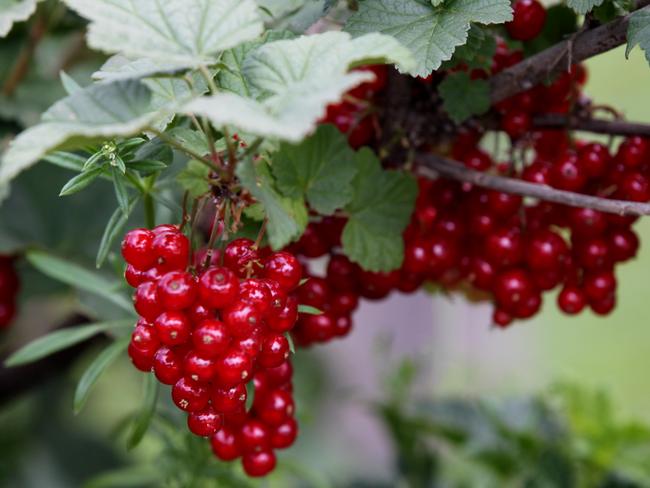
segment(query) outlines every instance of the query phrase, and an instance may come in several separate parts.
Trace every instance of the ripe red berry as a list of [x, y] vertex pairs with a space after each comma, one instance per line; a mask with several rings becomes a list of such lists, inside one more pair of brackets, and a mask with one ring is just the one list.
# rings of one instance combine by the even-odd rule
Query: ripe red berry
[[231, 349], [216, 361], [216, 376], [215, 380], [218, 385], [223, 388], [230, 388], [247, 381], [251, 378], [253, 365], [248, 355], [241, 351], [236, 349]]
[[271, 302], [272, 298], [271, 292], [266, 282], [260, 279], [252, 278], [243, 281], [240, 286], [239, 300], [246, 302], [254, 306], [259, 311], [261, 315], [265, 315], [271, 308], [272, 304]]
[[276, 281], [285, 292], [289, 292], [298, 286], [302, 276], [302, 267], [299, 261], [293, 254], [286, 252], [275, 252], [266, 261], [263, 274], [265, 278]]
[[161, 383], [168, 385], [172, 385], [179, 381], [183, 375], [183, 366], [182, 368], [183, 359], [176, 350], [166, 347], [160, 347], [154, 355], [153, 366], [154, 374]]
[[161, 342], [169, 346], [176, 346], [184, 344], [189, 340], [191, 332], [191, 327], [189, 321], [185, 315], [179, 312], [165, 312], [156, 318], [154, 325], [158, 336]]
[[622, 163], [629, 168], [634, 168], [640, 165], [645, 161], [649, 147], [648, 143], [642, 138], [638, 136], [633, 136], [622, 142], [618, 149], [616, 156], [617, 161]]
[[635, 232], [626, 228], [614, 229], [607, 235], [609, 247], [612, 258], [615, 262], [622, 262], [630, 259], [636, 256], [639, 246], [639, 238]]
[[302, 333], [309, 342], [325, 342], [334, 336], [334, 327], [333, 318], [329, 313], [325, 312], [317, 315], [306, 314], [302, 314], [299, 320]]
[[247, 475], [253, 477], [262, 477], [273, 471], [276, 465], [276, 457], [272, 450], [261, 450], [263, 451], [251, 452], [244, 454], [242, 461], [243, 468]]
[[230, 336], [226, 327], [221, 321], [215, 319], [202, 321], [200, 326], [193, 331], [192, 336], [192, 342], [195, 350], [204, 357], [213, 358], [219, 356], [225, 352], [230, 342]]
[[289, 356], [289, 344], [287, 338], [281, 334], [269, 334], [262, 341], [260, 354], [257, 358], [258, 364], [264, 368], [272, 368], [281, 365]]
[[580, 165], [579, 161], [575, 154], [571, 153], [567, 153], [555, 162], [551, 168], [551, 184], [555, 187], [559, 189], [576, 192], [582, 190], [587, 180], [587, 173]]
[[181, 310], [190, 307], [195, 301], [197, 294], [197, 288], [195, 279], [189, 273], [178, 271], [172, 271], [164, 275], [158, 283], [158, 298], [163, 307], [168, 310]]
[[613, 272], [608, 270], [603, 270], [585, 274], [583, 281], [583, 289], [585, 294], [590, 302], [597, 302], [605, 300], [609, 295], [615, 293], [617, 282]]
[[266, 424], [270, 426], [278, 426], [293, 416], [295, 408], [294, 402], [291, 394], [283, 390], [273, 390], [263, 397], [256, 407], [256, 412], [260, 419]]
[[188, 415], [187, 423], [189, 430], [197, 436], [206, 437], [213, 436], [220, 428], [222, 424], [222, 416], [211, 407], [209, 406], [205, 409], [198, 412], [193, 412]]
[[599, 315], [608, 315], [615, 308], [616, 304], [616, 295], [612, 293], [607, 297], [603, 300], [590, 302], [590, 306], [593, 312]]
[[604, 174], [611, 159], [611, 156], [606, 146], [599, 143], [590, 143], [581, 148], [578, 153], [579, 163], [584, 169], [586, 173], [589, 177], [599, 177]]
[[208, 306], [214, 308], [222, 308], [233, 302], [237, 297], [239, 293], [239, 281], [234, 273], [230, 270], [226, 268], [214, 267], [209, 267], [201, 276], [199, 282], [199, 291], [200, 299]]
[[504, 272], [496, 276], [493, 287], [493, 291], [498, 304], [505, 310], [509, 312], [513, 311], [534, 293], [534, 286], [529, 274], [525, 270], [515, 268]]
[[250, 419], [242, 425], [240, 441], [244, 452], [250, 452], [261, 451], [270, 448], [270, 431], [267, 425], [260, 421], [254, 419]]
[[[241, 383], [231, 388], [214, 388], [211, 395], [211, 400], [212, 404], [217, 411], [224, 413], [233, 413], [245, 406], [247, 395], [245, 384]], [[259, 392], [256, 387], [255, 395], [257, 399]]]
[[221, 429], [216, 432], [211, 438], [211, 447], [216, 457], [223, 461], [231, 461], [240, 457], [242, 453], [238, 437], [235, 431], [228, 426], [224, 425]]
[[270, 368], [265, 371], [268, 382], [270, 386], [277, 387], [281, 387], [286, 384], [290, 382], [293, 375], [293, 367], [290, 361], [285, 361], [283, 364], [275, 368]]
[[298, 433], [298, 425], [294, 418], [288, 418], [282, 423], [278, 425], [272, 430], [271, 437], [271, 444], [274, 449], [282, 449], [290, 447], [294, 443]]
[[518, 139], [527, 133], [530, 129], [532, 120], [530, 116], [525, 110], [515, 110], [517, 109], [505, 112], [501, 119], [501, 128], [513, 139]]
[[359, 300], [357, 294], [352, 292], [342, 292], [336, 294], [331, 297], [330, 302], [331, 311], [336, 315], [344, 315], [352, 313], [358, 306]]
[[323, 311], [329, 299], [329, 287], [325, 279], [318, 277], [309, 277], [305, 283], [298, 288], [298, 299], [300, 304], [309, 305]]
[[544, 230], [536, 233], [528, 243], [526, 255], [528, 265], [534, 270], [539, 271], [559, 269], [568, 254], [568, 246], [562, 237], [558, 234], [549, 230]]
[[195, 351], [192, 350], [185, 356], [183, 366], [185, 376], [190, 378], [195, 381], [203, 383], [207, 383], [211, 381], [216, 373], [216, 363], [214, 359], [208, 358], [201, 355]]
[[579, 313], [583, 310], [586, 304], [586, 298], [584, 292], [575, 286], [565, 286], [558, 296], [558, 306], [564, 313], [572, 315]]
[[262, 325], [262, 317], [258, 309], [249, 303], [238, 301], [231, 305], [222, 312], [222, 318], [230, 333], [235, 339], [250, 337], [255, 330]]
[[[153, 365], [153, 361], [151, 355], [147, 352], [141, 350], [134, 346], [133, 342], [130, 342], [128, 347], [127, 352], [132, 361], [132, 362], [137, 369], [144, 372], [150, 372]], [[2, 313], [2, 305], [0, 302], [0, 314]], [[0, 315], [0, 321], [3, 317]]]
[[295, 325], [298, 318], [298, 304], [297, 299], [293, 296], [288, 296], [280, 309], [272, 309], [266, 319], [266, 325], [271, 331], [282, 333], [291, 330]]
[[157, 350], [160, 346], [160, 342], [154, 329], [151, 325], [137, 324], [133, 332], [131, 338], [131, 342], [135, 348], [147, 356], [153, 357]]
[[257, 328], [252, 331], [251, 334], [245, 337], [237, 339], [233, 342], [233, 346], [240, 350], [252, 359], [255, 359], [261, 351], [262, 339], [262, 328]]
[[163, 310], [159, 301], [157, 289], [157, 284], [148, 280], [138, 286], [134, 295], [134, 307], [138, 314], [149, 321], [154, 321]]
[[175, 404], [181, 409], [188, 412], [197, 412], [205, 409], [209, 401], [209, 395], [207, 387], [189, 378], [183, 377], [172, 387], [172, 398]]
[[520, 262], [523, 255], [523, 245], [519, 229], [502, 228], [495, 231], [488, 235], [485, 244], [485, 255], [487, 259], [497, 267], [511, 266]]
[[186, 236], [177, 231], [172, 232], [164, 232], [157, 235], [153, 240], [152, 249], [160, 266], [168, 271], [175, 270], [185, 270], [189, 263], [189, 255], [190, 243]]
[[260, 257], [253, 240], [241, 238], [233, 241], [225, 247], [223, 259], [224, 265], [234, 272], [240, 278], [245, 278], [249, 270], [254, 274], [260, 269]]
[[126, 234], [122, 242], [121, 247], [122, 255], [127, 263], [139, 270], [145, 270], [151, 267], [156, 261], [156, 256], [152, 251], [152, 246], [154, 238], [154, 234], [150, 231], [146, 229], [133, 229]]
[[510, 37], [516, 40], [527, 41], [537, 37], [543, 29], [546, 18], [546, 11], [542, 4], [535, 0], [516, 0], [513, 6], [513, 21], [506, 23], [506, 28]]

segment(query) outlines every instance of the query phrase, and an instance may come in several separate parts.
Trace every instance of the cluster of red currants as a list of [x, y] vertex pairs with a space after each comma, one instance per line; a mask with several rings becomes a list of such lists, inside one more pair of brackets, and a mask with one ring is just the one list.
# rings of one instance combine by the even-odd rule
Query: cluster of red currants
[[[188, 413], [187, 422], [189, 430], [198, 436], [209, 437], [215, 455], [226, 462], [241, 458], [244, 470], [249, 476], [264, 476], [274, 469], [276, 462], [274, 450], [289, 447], [295, 440], [298, 428], [295, 419], [289, 342], [286, 335], [296, 323], [299, 305], [292, 293], [299, 285], [302, 273], [300, 262], [289, 252], [263, 253], [249, 239], [237, 239], [227, 245], [222, 253], [198, 252], [191, 265], [189, 239], [174, 225], [160, 225], [152, 230], [136, 229], [127, 233], [122, 243], [122, 254], [128, 264], [124, 277], [135, 288], [134, 306], [140, 317], [132, 336], [128, 351], [135, 366], [145, 372], [153, 372], [161, 383], [172, 386], [172, 398], [177, 407]], [[247, 410], [247, 384], [254, 385], [254, 396], [251, 408]]]
[[20, 286], [19, 279], [14, 266], [14, 258], [10, 256], [0, 256], [0, 330], [6, 328], [11, 324], [16, 312], [16, 299]]

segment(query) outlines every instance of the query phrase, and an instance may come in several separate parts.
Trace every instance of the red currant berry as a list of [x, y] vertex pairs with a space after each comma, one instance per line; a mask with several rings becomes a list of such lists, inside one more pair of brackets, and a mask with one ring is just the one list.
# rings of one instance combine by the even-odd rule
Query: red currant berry
[[183, 377], [172, 387], [172, 398], [175, 404], [182, 410], [189, 412], [197, 412], [205, 409], [209, 401], [209, 395], [207, 387], [191, 379]]
[[639, 246], [639, 238], [635, 232], [626, 228], [620, 229], [612, 229], [612, 231], [608, 233], [608, 243], [612, 258], [616, 262], [620, 262], [628, 260], [636, 256]]
[[488, 235], [485, 245], [485, 252], [486, 258], [496, 266], [499, 267], [511, 266], [521, 261], [523, 254], [523, 245], [520, 231], [517, 229], [502, 228]]
[[264, 368], [271, 368], [279, 366], [289, 357], [289, 344], [287, 338], [281, 334], [269, 334], [263, 339], [260, 353], [257, 359], [259, 365]]
[[191, 351], [185, 356], [183, 366], [185, 376], [188, 377], [197, 382], [206, 383], [210, 382], [216, 373], [216, 363], [214, 359], [207, 358], [202, 356], [195, 351]]
[[157, 379], [162, 383], [168, 385], [173, 385], [180, 380], [183, 375], [182, 359], [176, 351], [167, 347], [160, 347], [157, 351], [154, 357], [153, 366], [154, 373]]
[[526, 111], [520, 110], [510, 110], [505, 112], [501, 119], [501, 129], [505, 132], [514, 140], [518, 139], [526, 134], [530, 130], [531, 124], [531, 117]]
[[202, 301], [208, 306], [214, 308], [222, 308], [235, 301], [239, 293], [239, 282], [236, 275], [230, 270], [226, 268], [209, 267], [201, 276], [199, 282], [199, 294]]
[[271, 444], [274, 449], [284, 449], [290, 447], [294, 443], [298, 433], [298, 425], [294, 418], [289, 418], [282, 423], [278, 425], [272, 430], [271, 437]]
[[283, 390], [274, 390], [267, 394], [258, 405], [256, 412], [261, 421], [270, 426], [278, 426], [294, 415], [295, 405], [291, 394]]
[[271, 292], [265, 281], [259, 279], [252, 278], [243, 281], [240, 286], [239, 300], [246, 302], [252, 305], [264, 316], [271, 308], [272, 304], [272, 297]]
[[493, 313], [492, 319], [495, 325], [500, 328], [505, 328], [509, 326], [514, 320], [512, 315], [508, 312], [502, 309], [496, 308]]
[[154, 238], [154, 234], [150, 230], [144, 229], [135, 229], [128, 232], [123, 239], [121, 246], [122, 255], [127, 263], [139, 270], [146, 270], [155, 264], [156, 256], [152, 251], [152, 246]]
[[197, 295], [196, 281], [189, 273], [178, 271], [173, 271], [164, 275], [158, 283], [158, 298], [164, 308], [168, 310], [181, 310], [187, 308], [193, 304]]
[[537, 37], [541, 32], [544, 26], [546, 18], [546, 11], [543, 5], [536, 0], [517, 0], [513, 6], [513, 20], [505, 24], [510, 37], [516, 40], [527, 41]]
[[584, 292], [590, 302], [599, 302], [605, 300], [609, 295], [614, 293], [616, 289], [617, 283], [616, 279], [612, 271], [596, 271], [596, 272], [584, 274], [583, 285]]
[[260, 312], [252, 305], [248, 303], [237, 301], [222, 312], [222, 318], [230, 333], [235, 338], [245, 338], [251, 336], [257, 328], [262, 325], [262, 317]]
[[158, 336], [161, 342], [169, 346], [176, 346], [184, 344], [189, 340], [191, 332], [191, 327], [189, 321], [185, 315], [179, 312], [165, 312], [156, 318], [154, 325]]
[[[247, 399], [247, 392], [245, 384], [241, 383], [236, 386], [224, 389], [217, 388], [212, 391], [211, 400], [212, 404], [217, 411], [224, 413], [233, 413], [244, 407]], [[259, 394], [256, 387], [255, 395], [256, 399]]]
[[209, 437], [214, 435], [220, 428], [222, 424], [222, 416], [211, 407], [209, 406], [204, 410], [188, 414], [187, 424], [190, 431], [196, 435], [202, 437]]
[[234, 430], [229, 427], [224, 425], [221, 429], [216, 432], [211, 438], [211, 447], [216, 457], [223, 461], [231, 461], [240, 457], [242, 453], [238, 437]]
[[557, 299], [559, 308], [565, 313], [571, 315], [580, 313], [584, 308], [586, 304], [586, 298], [584, 292], [577, 287], [568, 285], [562, 289]]
[[230, 336], [225, 325], [220, 321], [214, 319], [201, 322], [200, 326], [192, 332], [192, 342], [196, 351], [204, 357], [213, 358], [219, 356], [225, 352], [230, 342]]
[[245, 453], [242, 459], [243, 468], [247, 475], [251, 477], [262, 477], [273, 471], [276, 465], [276, 457], [272, 450], [264, 450], [262, 451]]
[[154, 321], [162, 311], [162, 308], [159, 302], [157, 290], [157, 284], [148, 280], [138, 286], [134, 295], [134, 307], [138, 314], [149, 321]]
[[320, 310], [324, 309], [329, 300], [329, 287], [327, 283], [323, 278], [315, 277], [310, 277], [303, 285], [298, 288], [298, 299], [301, 304], [312, 306]]
[[245, 278], [249, 269], [254, 275], [259, 268], [260, 257], [254, 242], [250, 239], [240, 238], [233, 241], [226, 246], [223, 259], [224, 265], [234, 272], [240, 278]]
[[587, 175], [585, 170], [580, 166], [578, 158], [573, 153], [567, 153], [554, 163], [551, 169], [551, 182], [554, 187], [564, 190], [576, 192], [581, 190], [584, 186], [587, 180]]
[[299, 261], [293, 254], [286, 252], [276, 252], [269, 257], [265, 264], [263, 274], [265, 278], [276, 281], [285, 292], [289, 292], [298, 286], [302, 276], [302, 267]]
[[616, 305], [616, 295], [612, 293], [612, 294], [600, 301], [590, 302], [590, 306], [593, 312], [599, 315], [609, 315]]
[[[134, 346], [133, 342], [130, 342], [128, 347], [127, 352], [134, 366], [139, 370], [145, 372], [150, 372], [153, 365], [153, 361], [151, 356], [148, 352], [144, 352]], [[2, 308], [3, 304], [0, 302], [0, 314], [2, 314]], [[2, 320], [2, 316], [0, 316], [0, 320]]]
[[316, 315], [306, 314], [302, 314], [300, 320], [301, 330], [308, 342], [326, 342], [334, 336], [334, 321], [332, 316], [327, 312]]
[[281, 387], [286, 384], [290, 382], [293, 375], [293, 368], [291, 362], [287, 360], [281, 365], [275, 368], [270, 368], [265, 371], [268, 382], [270, 386], [275, 387]]
[[241, 435], [240, 439], [242, 448], [245, 452], [252, 452], [264, 450], [270, 448], [270, 432], [268, 427], [263, 422], [254, 419], [250, 419], [243, 424], [241, 431]]
[[225, 388], [231, 388], [239, 384], [247, 381], [251, 378], [253, 365], [251, 360], [245, 352], [235, 349], [231, 349], [223, 356], [216, 361], [216, 379], [219, 386]]
[[131, 338], [131, 342], [134, 347], [149, 357], [153, 357], [157, 350], [160, 346], [160, 342], [153, 327], [149, 325], [137, 324], [133, 332]]
[[267, 317], [266, 320], [267, 327], [272, 331], [282, 333], [291, 330], [295, 325], [298, 318], [298, 300], [293, 296], [289, 296], [284, 302], [282, 308], [278, 310], [274, 308]]
[[526, 255], [528, 264], [533, 270], [539, 271], [559, 269], [566, 258], [568, 254], [568, 246], [562, 237], [553, 231], [545, 230], [536, 233], [527, 245], [527, 251]]
[[158, 235], [154, 238], [152, 246], [153, 252], [157, 258], [158, 263], [166, 270], [182, 270], [186, 269], [189, 263], [189, 257], [190, 243], [186, 236], [177, 231], [173, 232], [165, 232]]

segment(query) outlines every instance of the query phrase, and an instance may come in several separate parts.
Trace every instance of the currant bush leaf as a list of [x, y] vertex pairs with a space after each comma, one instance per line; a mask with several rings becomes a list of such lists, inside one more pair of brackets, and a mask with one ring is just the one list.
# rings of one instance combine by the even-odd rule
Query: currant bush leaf
[[3, 157], [0, 167], [0, 184], [10, 180], [23, 170], [34, 164], [49, 151], [79, 145], [85, 142], [92, 142], [114, 136], [128, 136], [137, 134], [160, 116], [159, 112], [150, 110], [151, 90], [139, 81], [120, 81], [92, 85], [76, 92], [53, 105], [44, 115], [41, 123], [24, 131], [12, 143]]
[[190, 160], [186, 166], [176, 177], [177, 181], [184, 190], [188, 192], [191, 198], [195, 198], [208, 192], [211, 189], [208, 182], [209, 168], [200, 162], [195, 160]]
[[258, 202], [264, 206], [265, 214], [268, 220], [267, 231], [269, 242], [274, 249], [280, 249], [301, 235], [306, 227], [308, 219], [307, 209], [302, 199], [294, 199], [283, 196], [277, 191], [268, 165], [264, 161], [255, 162], [248, 160], [240, 163], [237, 169], [237, 174], [242, 184]]
[[645, 53], [645, 57], [650, 64], [650, 12], [646, 10], [641, 10], [631, 15], [629, 22], [627, 36], [628, 41], [626, 51], [626, 57], [628, 57], [632, 49], [638, 44]]
[[443, 106], [454, 122], [459, 123], [474, 115], [480, 115], [486, 113], [490, 107], [490, 91], [488, 81], [480, 79], [472, 80], [468, 74], [464, 72], [456, 72], [448, 75], [439, 85], [439, 92], [443, 100]]
[[328, 32], [320, 34], [272, 42], [262, 45], [246, 56], [243, 67], [244, 75], [249, 84], [251, 95], [261, 101], [229, 93], [224, 93], [196, 99], [185, 106], [184, 112], [207, 116], [216, 127], [231, 125], [242, 131], [261, 136], [276, 137], [280, 139], [297, 142], [314, 130], [318, 120], [324, 116], [327, 105], [339, 100], [344, 93], [353, 87], [372, 78], [370, 73], [357, 71], [347, 72], [354, 66], [370, 63], [395, 62], [406, 69], [413, 65], [413, 60], [409, 51], [392, 38], [378, 34], [371, 34], [355, 39], [343, 32]]
[[66, 4], [90, 21], [88, 32], [88, 44], [93, 48], [111, 53], [120, 53], [133, 58], [148, 58], [183, 67], [194, 67], [204, 64], [216, 64], [220, 52], [257, 37], [263, 32], [263, 26], [254, 0], [164, 0], [65, 0]]
[[567, 5], [578, 14], [583, 15], [591, 11], [595, 7], [600, 6], [605, 0], [567, 0]]
[[418, 65], [408, 72], [414, 75], [425, 77], [440, 66], [443, 61], [449, 60], [457, 47], [466, 44], [471, 23], [489, 24], [506, 22], [512, 19], [512, 11], [509, 0], [450, 0], [435, 8], [430, 2], [414, 0], [367, 0], [359, 3], [359, 9], [348, 20], [344, 29], [356, 36], [371, 32], [380, 32], [394, 37], [413, 52]]
[[466, 44], [458, 47], [455, 51], [452, 60], [456, 64], [459, 62], [464, 64], [470, 68], [483, 68], [488, 69], [491, 65], [493, 56], [496, 49], [496, 40], [493, 34], [486, 28], [473, 24], [468, 33], [468, 38]]
[[356, 154], [355, 161], [357, 168], [357, 175], [353, 181], [354, 197], [352, 201], [346, 208], [349, 218], [342, 235], [343, 252], [353, 261], [358, 263], [362, 268], [372, 271], [389, 271], [399, 267], [403, 259], [403, 240], [402, 233], [408, 224], [414, 205], [417, 192], [417, 184], [411, 175], [396, 171], [383, 170], [376, 156], [369, 149], [365, 148]]
[[37, 0], [3, 0], [0, 4], [0, 37], [5, 37], [10, 31], [14, 23], [27, 20], [36, 10]]
[[354, 163], [354, 153], [350, 148], [344, 135], [333, 126], [327, 125], [318, 128], [316, 133], [297, 145], [283, 143], [278, 152], [274, 154], [272, 168], [278, 187], [282, 194], [294, 198], [306, 198], [311, 208], [324, 215], [330, 215], [336, 210], [344, 207], [352, 198], [352, 180], [357, 172]]

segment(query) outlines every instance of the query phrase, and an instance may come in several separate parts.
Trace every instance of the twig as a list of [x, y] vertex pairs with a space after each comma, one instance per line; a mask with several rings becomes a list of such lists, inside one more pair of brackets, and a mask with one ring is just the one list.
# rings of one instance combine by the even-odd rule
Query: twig
[[[491, 96], [492, 105], [548, 80], [565, 70], [570, 56], [572, 63], [578, 63], [584, 60], [622, 45], [626, 40], [627, 28], [631, 14], [622, 17], [595, 28], [584, 31], [566, 41], [561, 42], [504, 70], [490, 78]], [[650, 10], [650, 0], [641, 0], [636, 3], [637, 9]]]
[[482, 187], [519, 195], [532, 197], [551, 202], [577, 207], [590, 208], [604, 212], [622, 215], [650, 215], [650, 204], [618, 200], [614, 200], [555, 189], [548, 186], [527, 182], [517, 179], [489, 174], [469, 169], [460, 163], [434, 154], [419, 153], [417, 157], [418, 169], [420, 173], [427, 177], [436, 177], [441, 176], [473, 184]]
[[28, 38], [25, 45], [21, 51], [8, 76], [2, 88], [3, 95], [10, 97], [27, 74], [29, 70], [29, 66], [35, 51], [37, 47], [47, 30], [47, 23], [41, 14], [35, 18], [30, 30]]
[[603, 134], [614, 135], [631, 136], [636, 135], [650, 137], [650, 124], [637, 123], [618, 120], [610, 120], [579, 117], [573, 117], [561, 114], [542, 114], [534, 117], [533, 124], [536, 128], [561, 128]]

